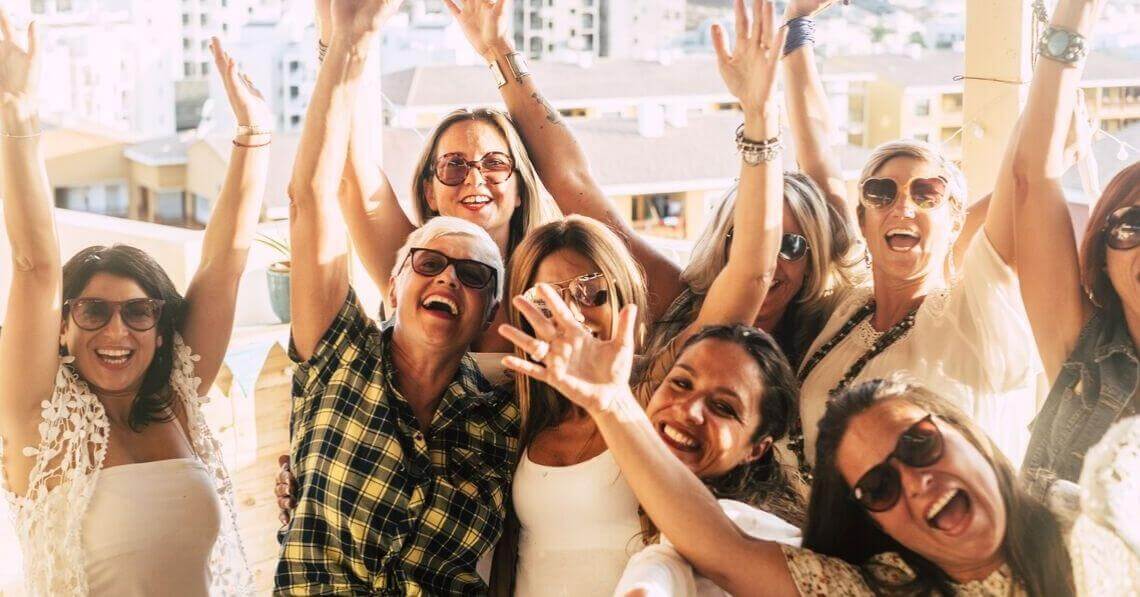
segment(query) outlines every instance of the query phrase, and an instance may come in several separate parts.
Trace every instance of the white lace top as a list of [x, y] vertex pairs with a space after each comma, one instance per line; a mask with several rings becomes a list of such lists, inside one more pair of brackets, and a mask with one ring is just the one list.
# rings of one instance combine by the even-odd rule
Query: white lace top
[[[1028, 426], [1047, 387], [1038, 379], [1041, 367], [1014, 271], [1002, 260], [983, 232], [975, 237], [965, 254], [961, 277], [953, 288], [930, 294], [918, 309], [913, 329], [868, 363], [850, 384], [902, 374], [949, 400], [974, 419], [1015, 465], [1020, 464], [1029, 439]], [[805, 456], [814, 463], [817, 425], [825, 410], [830, 394], [854, 363], [868, 351], [881, 334], [871, 326], [869, 316], [823, 358], [802, 383], [800, 406]], [[853, 290], [838, 307], [807, 354], [812, 355], [873, 297], [870, 287]]]
[[[82, 530], [94, 490], [103, 469], [110, 425], [102, 404], [70, 365], [72, 358], [66, 357], [61, 360], [52, 398], [43, 402], [38, 446], [23, 448], [23, 455], [35, 458], [25, 496], [16, 496], [6, 486], [0, 491], [7, 500], [24, 557], [25, 582], [31, 596], [89, 595]], [[210, 558], [210, 592], [214, 595], [244, 595], [252, 593], [252, 580], [237, 531], [232, 484], [221, 458], [220, 446], [208, 428], [201, 411], [206, 399], [197, 395], [199, 380], [194, 374], [194, 362], [198, 359], [176, 334], [170, 385], [185, 409], [192, 449], [207, 469], [222, 506], [221, 528]]]

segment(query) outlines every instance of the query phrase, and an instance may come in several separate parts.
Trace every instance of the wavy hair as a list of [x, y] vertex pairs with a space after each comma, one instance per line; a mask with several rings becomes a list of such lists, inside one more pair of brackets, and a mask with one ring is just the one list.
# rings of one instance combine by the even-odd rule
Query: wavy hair
[[[140, 389], [130, 408], [128, 423], [132, 430], [139, 431], [148, 424], [169, 421], [173, 416], [174, 396], [169, 384], [174, 358], [175, 335], [185, 318], [186, 302], [162, 267], [146, 252], [128, 245], [88, 246], [68, 260], [62, 269], [62, 301], [78, 298], [95, 275], [102, 273], [132, 280], [139, 285], [149, 298], [165, 301], [156, 328], [156, 336], [162, 340], [144, 374]], [[65, 307], [62, 314], [65, 321], [69, 313]]]
[[[824, 199], [819, 187], [806, 175], [799, 173], [784, 173], [784, 199], [809, 243], [809, 265], [804, 285], [793, 300], [776, 330], [769, 330], [795, 365], [821, 330], [833, 309], [836, 289], [857, 286], [866, 276], [859, 249], [861, 242], [859, 234], [850, 218]], [[689, 262], [680, 275], [685, 287], [656, 324], [646, 348], [649, 363], [682, 331], [697, 318], [710, 286], [728, 262], [728, 253], [725, 240], [732, 229], [738, 187], [734, 185], [721, 200], [711, 220], [695, 243]]]
[[1082, 286], [1092, 302], [1099, 307], [1107, 309], [1120, 309], [1120, 297], [1106, 272], [1107, 251], [1105, 235], [1108, 217], [1117, 209], [1129, 205], [1136, 204], [1140, 197], [1140, 162], [1136, 162], [1122, 170], [1108, 183], [1090, 215], [1080, 249], [1080, 270]]

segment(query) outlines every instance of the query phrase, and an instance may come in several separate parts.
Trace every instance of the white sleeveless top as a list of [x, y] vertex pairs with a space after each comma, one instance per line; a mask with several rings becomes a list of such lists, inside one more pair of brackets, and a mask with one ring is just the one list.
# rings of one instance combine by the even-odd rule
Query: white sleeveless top
[[520, 525], [515, 591], [517, 596], [567, 596], [582, 597], [611, 596], [630, 557], [643, 547], [637, 501], [609, 450], [580, 464], [561, 467], [542, 466], [531, 461], [527, 450], [523, 454], [513, 480], [512, 491], [513, 503]]
[[[85, 547], [92, 545], [84, 534], [97, 528], [88, 524], [88, 513], [101, 517], [104, 510], [92, 512], [92, 506], [106, 508], [96, 497], [96, 488], [105, 472], [114, 478], [116, 466], [104, 471], [110, 422], [101, 403], [70, 365], [72, 357], [62, 357], [52, 397], [42, 403], [39, 445], [22, 447], [23, 455], [35, 458], [25, 495], [17, 497], [4, 484], [0, 492], [7, 501], [24, 557], [24, 573], [28, 594], [36, 596], [83, 596], [91, 593]], [[176, 334], [170, 386], [186, 411], [191, 448], [209, 476], [208, 481], [222, 509], [220, 528], [209, 556], [209, 592], [213, 595], [252, 595], [252, 579], [238, 534], [231, 480], [221, 459], [220, 446], [205, 422], [201, 408], [207, 399], [196, 395], [200, 380], [194, 373], [194, 362], [199, 360]], [[183, 533], [186, 529], [172, 526], [166, 528], [156, 527], [148, 530], [152, 534]], [[4, 446], [0, 445], [0, 463], [4, 463]], [[49, 489], [48, 480], [59, 482]]]
[[195, 597], [209, 594], [210, 554], [220, 531], [222, 507], [208, 470], [195, 458], [178, 458], [122, 465], [102, 470], [96, 483], [83, 525], [82, 537], [89, 595], [140, 597], [154, 595]]

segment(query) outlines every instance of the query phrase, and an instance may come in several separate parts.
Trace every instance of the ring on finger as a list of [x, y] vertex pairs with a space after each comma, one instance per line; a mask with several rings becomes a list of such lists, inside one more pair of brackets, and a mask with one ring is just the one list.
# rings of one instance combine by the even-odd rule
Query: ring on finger
[[547, 355], [549, 353], [550, 347], [549, 343], [543, 341], [539, 341], [533, 350], [529, 352], [530, 357], [537, 362], [541, 362]]

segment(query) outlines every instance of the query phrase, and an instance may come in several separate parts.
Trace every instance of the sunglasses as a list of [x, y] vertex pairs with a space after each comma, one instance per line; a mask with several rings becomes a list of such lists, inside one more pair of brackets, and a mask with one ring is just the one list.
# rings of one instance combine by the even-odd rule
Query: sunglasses
[[467, 259], [456, 259], [436, 250], [419, 247], [415, 247], [410, 249], [408, 254], [399, 271], [410, 261], [413, 271], [420, 275], [428, 277], [436, 276], [445, 270], [450, 265], [454, 265], [455, 275], [463, 285], [473, 289], [480, 290], [484, 289], [496, 279], [497, 275], [495, 268], [483, 262]]
[[1129, 250], [1140, 246], [1140, 206], [1135, 205], [1120, 208], [1112, 212], [1107, 220], [1105, 228], [1107, 245], [1111, 248], [1117, 250]]
[[[908, 186], [909, 190], [909, 196], [916, 206], [924, 210], [930, 210], [939, 207], [947, 197], [948, 191], [948, 181], [940, 176], [933, 178], [918, 178], [911, 180]], [[887, 178], [869, 178], [861, 184], [861, 203], [867, 207], [881, 209], [889, 208], [899, 198], [899, 185], [895, 180]]]
[[886, 459], [863, 475], [854, 486], [852, 493], [853, 499], [870, 512], [883, 512], [891, 509], [896, 505], [902, 492], [901, 480], [899, 470], [890, 464], [890, 460], [894, 459], [911, 468], [921, 468], [933, 465], [942, 457], [944, 444], [942, 435], [932, 415], [928, 415], [911, 426], [901, 434], [893, 451]]
[[[558, 283], [551, 284], [565, 301], [574, 300], [580, 307], [599, 307], [607, 303], [609, 292], [608, 282], [603, 273], [592, 273]], [[523, 293], [523, 298], [537, 308], [548, 318], [553, 316], [552, 311], [541, 297], [537, 286], [533, 286]]]
[[164, 300], [144, 298], [121, 301], [111, 301], [95, 298], [78, 298], [65, 301], [64, 305], [75, 325], [86, 331], [96, 331], [106, 326], [117, 311], [124, 325], [135, 331], [144, 332], [154, 328], [161, 317]]
[[[806, 237], [795, 233], [784, 233], [781, 239], [781, 244], [779, 252], [779, 257], [786, 261], [792, 262], [800, 260], [806, 255], [810, 248]], [[726, 236], [725, 247], [725, 253], [728, 254], [733, 240], [734, 230], [730, 229]]]
[[433, 167], [433, 171], [437, 179], [443, 184], [449, 186], [458, 186], [465, 181], [471, 168], [477, 168], [488, 183], [495, 185], [501, 184], [510, 178], [515, 170], [512, 158], [507, 154], [500, 152], [489, 152], [479, 161], [466, 161], [461, 155], [452, 153], [440, 156]]

